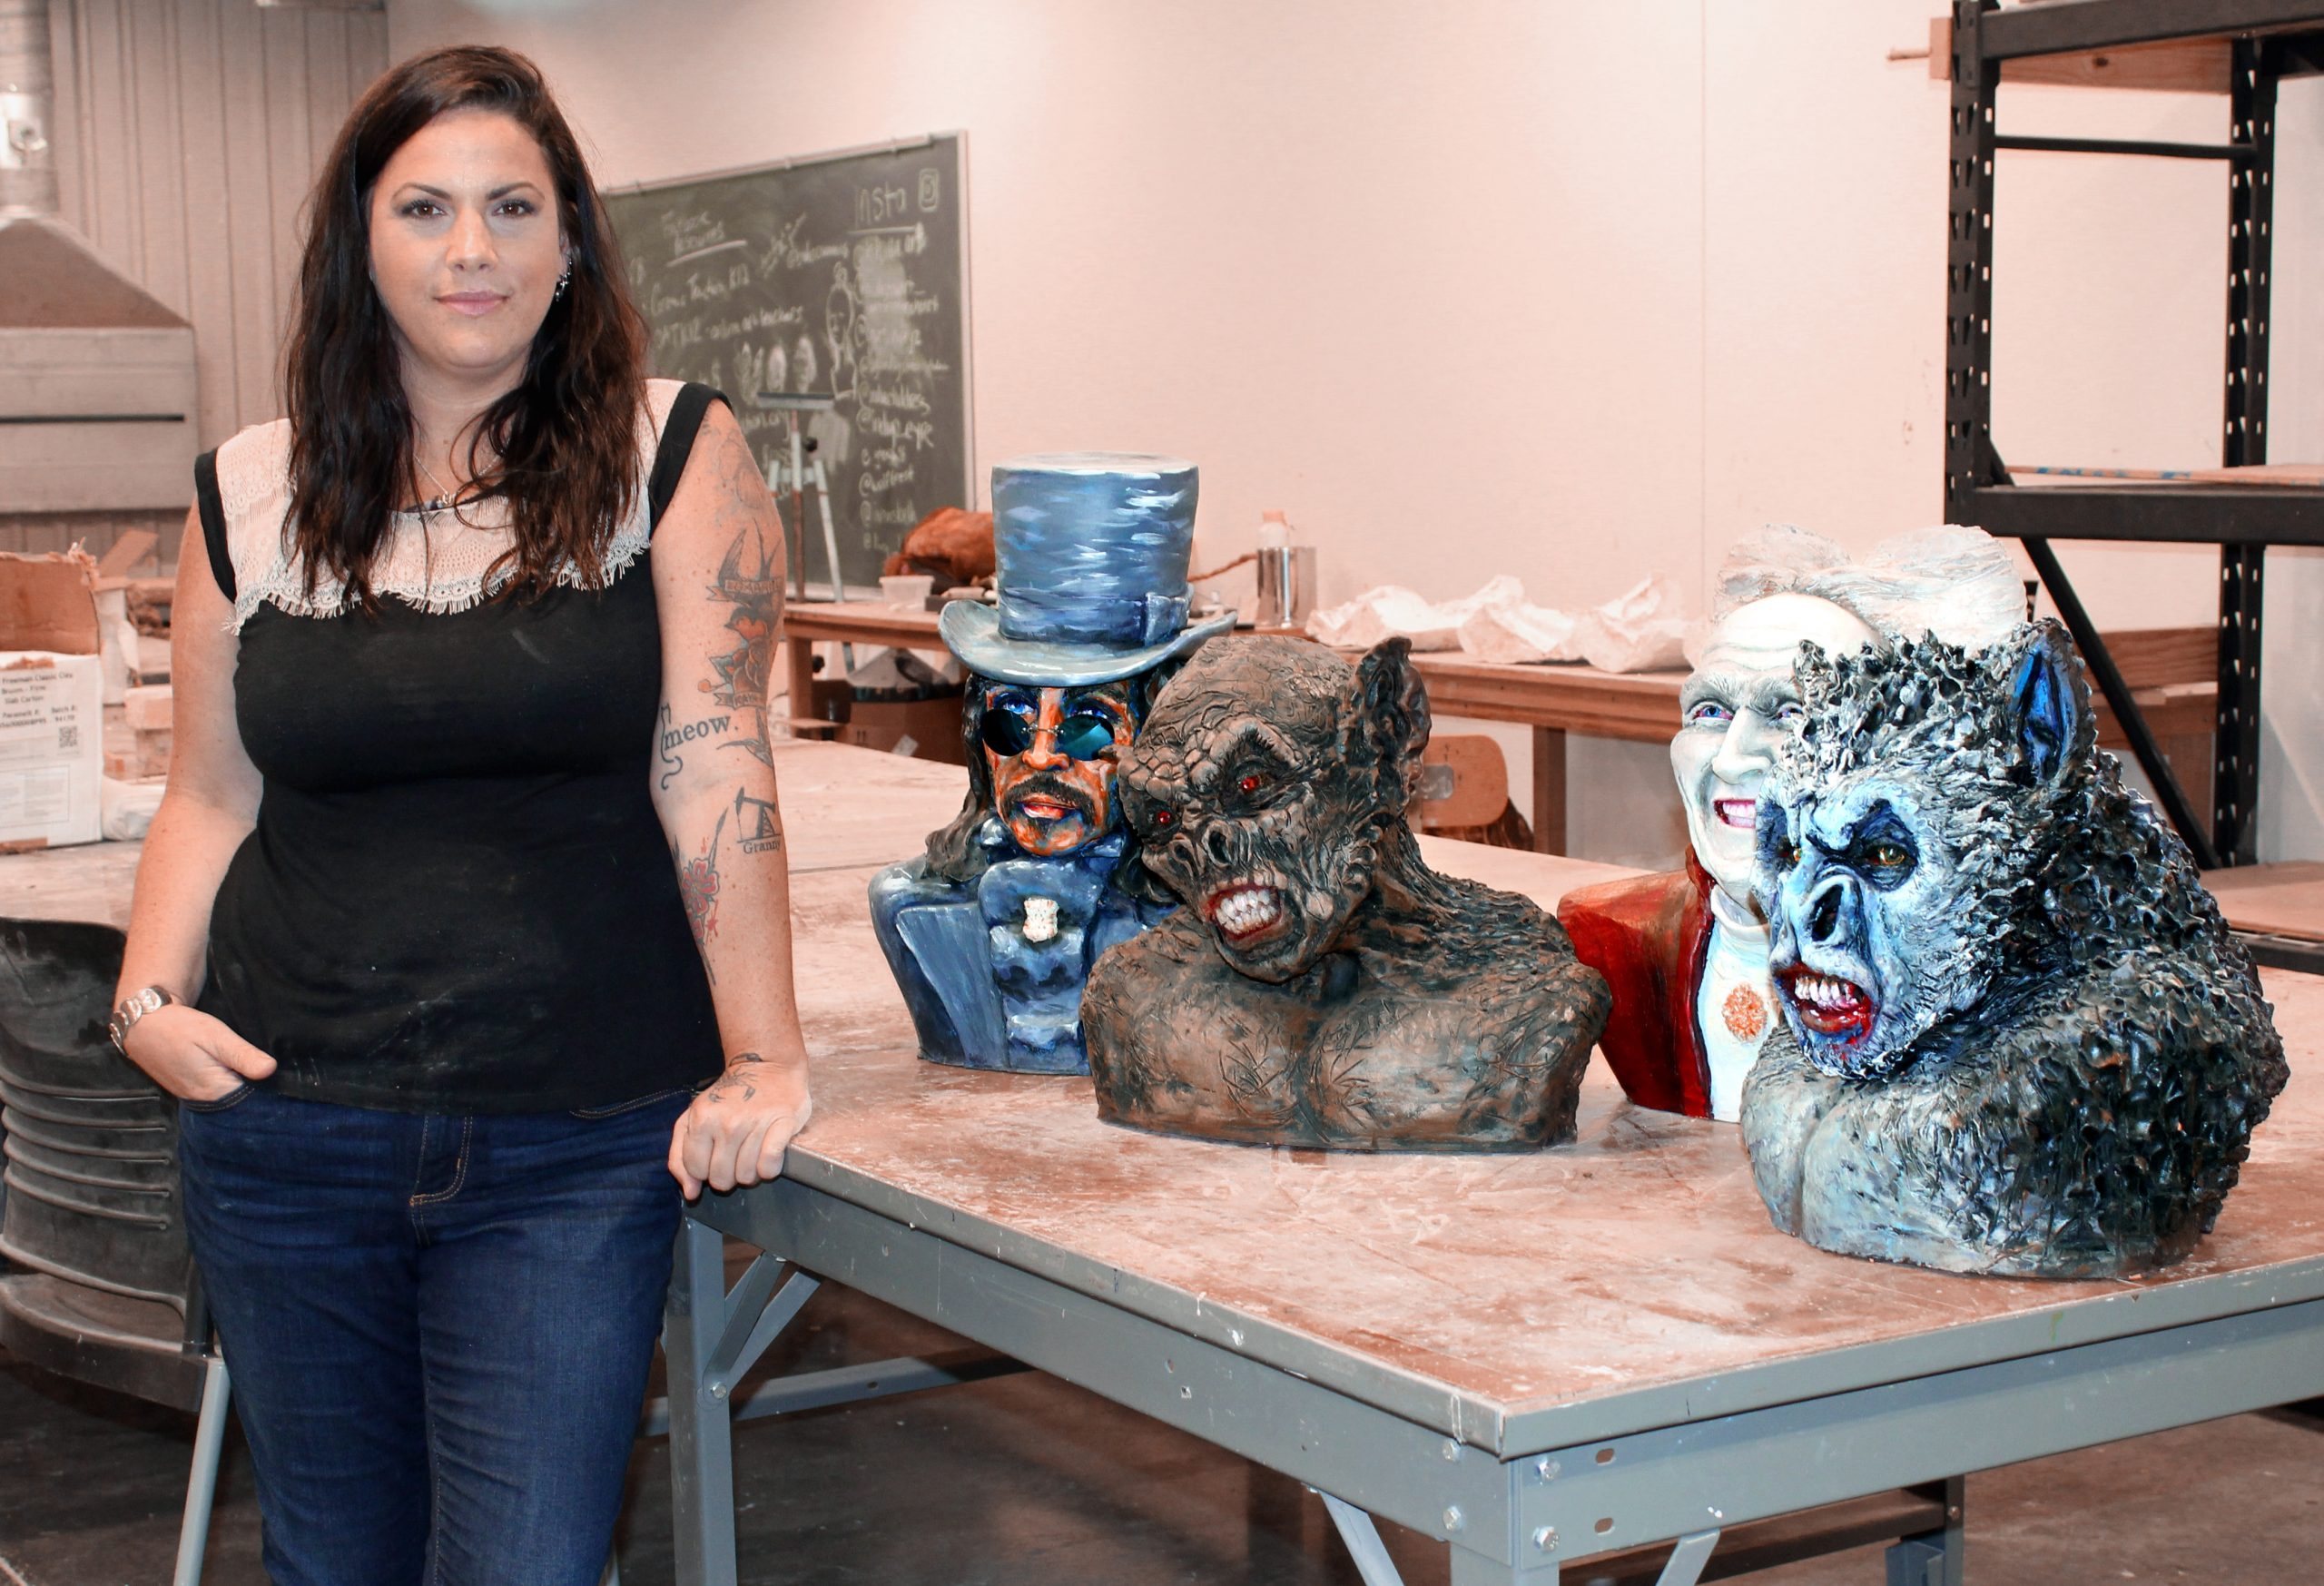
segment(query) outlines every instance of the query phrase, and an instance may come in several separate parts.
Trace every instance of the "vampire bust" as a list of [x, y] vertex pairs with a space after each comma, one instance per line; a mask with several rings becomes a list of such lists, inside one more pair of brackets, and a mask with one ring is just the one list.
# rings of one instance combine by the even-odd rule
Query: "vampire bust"
[[1888, 648], [1898, 637], [1927, 630], [1971, 640], [2005, 634], [2022, 613], [2022, 588], [2004, 550], [1980, 530], [1948, 527], [1898, 536], [1856, 563], [1827, 538], [1776, 525], [1738, 545], [1722, 567], [1706, 634], [1689, 647], [1695, 666], [1680, 692], [1681, 724], [1669, 754], [1686, 813], [1689, 846], [1682, 870], [1575, 889], [1557, 909], [1581, 958], [1608, 978], [1616, 1009], [1600, 1044], [1626, 1094], [1640, 1106], [1732, 1121], [1738, 1117], [1744, 1079], [1779, 1017], [1768, 970], [1769, 930], [1752, 900], [1756, 809], [1777, 748], [1796, 732], [1800, 702], [1793, 664], [1803, 641], [1833, 655]]

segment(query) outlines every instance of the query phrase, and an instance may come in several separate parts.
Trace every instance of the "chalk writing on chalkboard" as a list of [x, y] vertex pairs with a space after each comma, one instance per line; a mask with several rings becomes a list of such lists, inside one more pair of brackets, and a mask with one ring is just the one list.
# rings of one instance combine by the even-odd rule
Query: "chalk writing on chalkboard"
[[[945, 133], [919, 142], [645, 187], [607, 196], [636, 300], [651, 328], [655, 373], [712, 384], [730, 395], [763, 468], [787, 445], [783, 415], [754, 409], [749, 399], [758, 390], [831, 393], [834, 405], [803, 422], [825, 469], [845, 582], [868, 586], [913, 524], [939, 507], [971, 504], [962, 139]], [[811, 580], [828, 579], [820, 527], [791, 522], [789, 497], [782, 500], [788, 533], [806, 543]]]

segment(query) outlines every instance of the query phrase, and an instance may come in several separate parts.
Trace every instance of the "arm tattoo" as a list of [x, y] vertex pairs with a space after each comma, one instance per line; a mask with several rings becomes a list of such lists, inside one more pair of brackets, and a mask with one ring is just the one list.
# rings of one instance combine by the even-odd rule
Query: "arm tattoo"
[[733, 806], [740, 844], [746, 854], [783, 851], [783, 840], [774, 802], [750, 797], [745, 788], [738, 788]]
[[688, 921], [712, 985], [715, 985], [715, 970], [710, 966], [709, 945], [716, 934], [716, 907], [721, 878], [717, 866], [717, 849], [727, 814], [722, 811], [700, 858], [679, 862], [679, 886]]
[[699, 685], [719, 704], [757, 719], [758, 736], [735, 740], [723, 747], [741, 747], [761, 761], [772, 764], [764, 727], [775, 635], [780, 620], [783, 555], [779, 517], [772, 544], [761, 512], [753, 509], [753, 498], [764, 499], [764, 489], [746, 445], [731, 438], [720, 448], [717, 523], [733, 533], [715, 580], [706, 591], [711, 603], [730, 607], [725, 626], [734, 636], [731, 646], [708, 657], [714, 676]]
[[663, 719], [653, 733], [653, 753], [663, 761], [663, 776], [655, 785], [667, 793], [670, 782], [685, 767], [685, 756], [682, 754], [668, 754], [675, 746], [684, 741], [669, 727], [669, 704], [663, 704]]
[[756, 1086], [743, 1073], [746, 1066], [763, 1062], [762, 1055], [753, 1050], [735, 1054], [728, 1059], [726, 1072], [708, 1089], [705, 1094], [714, 1101], [755, 1099]]

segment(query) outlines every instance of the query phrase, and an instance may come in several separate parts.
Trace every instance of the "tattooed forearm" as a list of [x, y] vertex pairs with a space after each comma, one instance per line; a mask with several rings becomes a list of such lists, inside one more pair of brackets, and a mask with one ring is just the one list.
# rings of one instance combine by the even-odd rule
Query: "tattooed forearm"
[[712, 985], [716, 983], [715, 972], [710, 962], [709, 948], [717, 932], [717, 904], [721, 881], [716, 854], [727, 815], [722, 811], [699, 858], [679, 860], [678, 875], [681, 893], [687, 918]]
[[716, 703], [740, 713], [746, 723], [755, 722], [756, 736], [738, 739], [724, 746], [742, 747], [762, 761], [769, 761], [765, 724], [775, 635], [780, 623], [784, 556], [781, 523], [745, 444], [737, 432], [723, 442], [717, 460], [719, 501], [714, 525], [729, 540], [716, 579], [706, 591], [711, 603], [729, 608], [724, 626], [734, 637], [707, 657], [712, 675], [699, 685]]

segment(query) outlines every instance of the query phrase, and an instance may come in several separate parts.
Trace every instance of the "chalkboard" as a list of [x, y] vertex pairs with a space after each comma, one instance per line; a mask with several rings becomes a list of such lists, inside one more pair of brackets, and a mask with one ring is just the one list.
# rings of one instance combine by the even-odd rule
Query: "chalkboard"
[[[802, 419], [826, 471], [844, 582], [869, 586], [913, 525], [938, 507], [971, 505], [962, 139], [949, 133], [907, 143], [625, 190], [606, 197], [636, 300], [650, 325], [655, 374], [706, 382], [730, 394], [763, 469], [788, 444], [783, 415], [753, 407], [758, 390], [832, 393], [836, 406]], [[793, 546], [803, 543], [811, 582], [828, 577], [820, 518], [811, 492], [803, 526], [793, 521], [787, 490], [780, 502]]]

